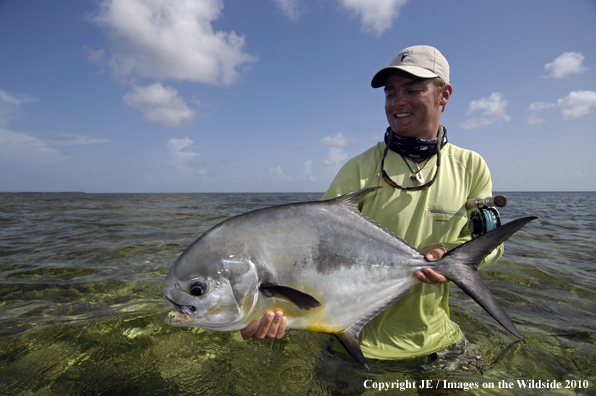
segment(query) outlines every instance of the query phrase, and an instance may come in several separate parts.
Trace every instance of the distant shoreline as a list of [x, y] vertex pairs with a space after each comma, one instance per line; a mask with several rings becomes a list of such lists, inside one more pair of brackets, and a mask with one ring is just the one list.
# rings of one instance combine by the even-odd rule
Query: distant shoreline
[[0, 192], [0, 194], [88, 194], [85, 192]]

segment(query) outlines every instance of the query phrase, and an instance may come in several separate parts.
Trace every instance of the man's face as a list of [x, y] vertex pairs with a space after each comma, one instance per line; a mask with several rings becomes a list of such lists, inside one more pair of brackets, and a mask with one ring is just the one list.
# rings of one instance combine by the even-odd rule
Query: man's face
[[438, 98], [437, 93], [437, 88], [433, 79], [423, 79], [404, 73], [388, 76], [385, 81], [385, 111], [390, 126], [395, 133], [405, 137], [412, 137], [429, 140], [437, 136], [442, 108], [448, 101], [451, 93], [451, 86], [447, 84]]

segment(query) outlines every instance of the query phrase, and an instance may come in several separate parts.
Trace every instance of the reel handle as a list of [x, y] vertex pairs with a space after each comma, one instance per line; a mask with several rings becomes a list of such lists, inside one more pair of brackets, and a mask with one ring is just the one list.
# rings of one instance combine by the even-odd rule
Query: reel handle
[[493, 197], [470, 199], [466, 200], [466, 209], [480, 208], [489, 207], [502, 207], [506, 206], [508, 201], [505, 195], [497, 195]]

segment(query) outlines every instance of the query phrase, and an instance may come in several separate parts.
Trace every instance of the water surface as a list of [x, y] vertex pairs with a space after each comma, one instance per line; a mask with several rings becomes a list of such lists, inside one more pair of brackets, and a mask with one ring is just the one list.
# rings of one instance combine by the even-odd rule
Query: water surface
[[[504, 257], [495, 265], [480, 271], [483, 278], [527, 339], [518, 342], [459, 289], [451, 287], [452, 318], [460, 325], [473, 346], [456, 358], [443, 358], [430, 362], [420, 358], [401, 361], [371, 361], [370, 373], [350, 360], [327, 353], [329, 336], [291, 329], [281, 341], [243, 341], [238, 332], [223, 333], [167, 326], [162, 322], [170, 307], [163, 299], [163, 281], [172, 262], [201, 234], [228, 217], [258, 208], [299, 201], [318, 200], [319, 194], [0, 194], [0, 395], [111, 395], [229, 394], [244, 395], [307, 394], [317, 395], [376, 394], [378, 390], [365, 388], [376, 382], [416, 381], [418, 389], [394, 390], [385, 394], [467, 394], [545, 394], [543, 389], [520, 389], [517, 381], [561, 382], [563, 389], [547, 391], [558, 394], [596, 394], [596, 193], [507, 193], [509, 205], [500, 211], [504, 222], [528, 215], [540, 216], [507, 242]], [[422, 380], [431, 380], [439, 389], [419, 389]], [[516, 383], [513, 389], [499, 388], [499, 381]], [[495, 389], [482, 389], [482, 384], [494, 385]], [[479, 390], [466, 387], [478, 383]]]

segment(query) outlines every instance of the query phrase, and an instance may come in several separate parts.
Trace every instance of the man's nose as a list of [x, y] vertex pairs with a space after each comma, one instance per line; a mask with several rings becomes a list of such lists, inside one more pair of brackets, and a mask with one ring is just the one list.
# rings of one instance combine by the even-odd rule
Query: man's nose
[[398, 107], [404, 104], [404, 96], [402, 93], [398, 92], [396, 92], [392, 100], [392, 106], [394, 107]]

